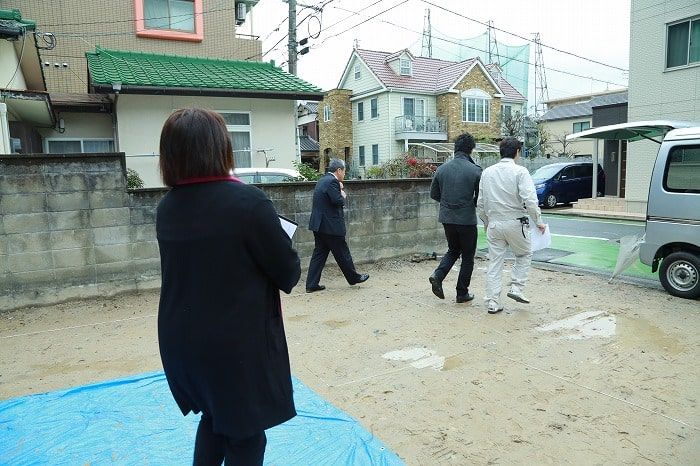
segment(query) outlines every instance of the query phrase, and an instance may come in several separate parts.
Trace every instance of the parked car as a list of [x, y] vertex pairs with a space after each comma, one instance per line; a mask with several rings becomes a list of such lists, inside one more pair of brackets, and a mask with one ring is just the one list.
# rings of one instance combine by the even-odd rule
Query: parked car
[[[572, 161], [546, 165], [536, 170], [532, 175], [540, 204], [550, 208], [554, 207], [559, 203], [571, 203], [583, 198], [592, 198], [592, 181], [593, 166], [592, 162], [580, 162]], [[603, 169], [599, 165], [598, 170], [598, 196], [605, 192], [605, 175]]]
[[281, 183], [283, 182], [305, 180], [298, 171], [293, 169], [275, 168], [254, 168], [238, 168], [234, 169], [234, 175], [246, 183], [250, 184], [271, 183]]
[[661, 120], [657, 121], [633, 122], [595, 128], [567, 136], [567, 139], [583, 138], [633, 141], [642, 140], [651, 140], [660, 144], [650, 181], [645, 233], [644, 238], [639, 247], [639, 258], [642, 263], [651, 266], [653, 272], [659, 271], [660, 282], [669, 294], [688, 299], [700, 299], [700, 125], [696, 122], [687, 122]]

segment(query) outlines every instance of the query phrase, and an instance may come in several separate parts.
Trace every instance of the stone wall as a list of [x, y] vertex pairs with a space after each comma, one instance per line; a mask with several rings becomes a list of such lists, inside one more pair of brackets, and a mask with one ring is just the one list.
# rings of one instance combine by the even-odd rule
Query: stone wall
[[[319, 104], [318, 109], [319, 131], [320, 135], [319, 146], [321, 157], [321, 172], [325, 171], [326, 162], [324, 154], [342, 159], [349, 163], [352, 152], [352, 105], [349, 99], [353, 91], [346, 89], [334, 89], [326, 93], [323, 100]], [[330, 121], [325, 121], [324, 108], [326, 105], [330, 106], [331, 112], [331, 117]]]
[[[124, 154], [0, 156], [0, 311], [25, 306], [52, 303], [75, 298], [85, 298], [133, 290], [158, 287], [160, 283], [159, 255], [155, 233], [155, 209], [166, 189], [153, 189], [126, 191]], [[420, 252], [440, 251], [445, 248], [442, 229], [437, 220], [437, 204], [429, 198], [430, 179], [347, 181], [348, 203], [345, 210], [349, 242], [354, 259], [359, 263]], [[303, 267], [307, 266], [313, 247], [313, 234], [305, 229], [310, 215], [313, 183], [285, 183], [262, 186], [274, 203], [279, 213], [298, 222], [300, 226], [294, 239]], [[328, 266], [336, 266], [330, 258]]]
[[448, 93], [437, 96], [437, 115], [447, 118], [448, 140], [453, 141], [459, 135], [466, 131], [478, 139], [489, 138], [494, 139], [500, 137], [501, 99], [493, 97], [490, 101], [490, 123], [471, 123], [462, 121], [462, 104], [461, 91], [476, 88], [484, 91], [492, 96], [497, 90], [479, 67], [474, 67], [470, 73], [466, 76], [454, 87], [461, 93]]

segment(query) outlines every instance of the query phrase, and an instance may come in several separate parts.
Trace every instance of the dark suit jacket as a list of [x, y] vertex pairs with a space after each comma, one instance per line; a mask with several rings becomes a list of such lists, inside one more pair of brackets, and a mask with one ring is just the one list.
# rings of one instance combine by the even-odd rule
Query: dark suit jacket
[[482, 169], [474, 163], [469, 155], [461, 152], [456, 152], [453, 160], [449, 161], [438, 168], [431, 185], [431, 198], [440, 202], [439, 217], [439, 222], [444, 224], [477, 225], [476, 210], [476, 202], [478, 195], [479, 183]]
[[162, 281], [158, 320], [159, 344], [164, 370], [173, 395], [183, 413], [204, 411], [211, 416], [215, 432], [235, 438], [243, 438], [288, 420], [295, 415], [288, 352], [284, 331], [279, 290], [289, 293], [300, 277], [300, 262], [290, 239], [283, 230], [272, 203], [260, 189], [240, 183], [220, 181], [175, 187], [164, 196], [157, 208], [156, 231], [161, 255]]
[[312, 211], [309, 223], [309, 230], [321, 233], [337, 236], [346, 236], [346, 230], [343, 209], [345, 201], [341, 194], [340, 183], [332, 173], [327, 173], [320, 178], [315, 187], [313, 198]]

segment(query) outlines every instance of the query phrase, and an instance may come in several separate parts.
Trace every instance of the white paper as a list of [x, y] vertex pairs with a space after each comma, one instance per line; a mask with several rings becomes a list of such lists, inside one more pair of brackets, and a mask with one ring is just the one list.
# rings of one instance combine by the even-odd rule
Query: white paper
[[298, 224], [284, 217], [280, 216], [279, 215], [281, 225], [283, 229], [289, 237], [290, 238], [292, 238], [297, 228]]
[[543, 234], [536, 226], [533, 230], [531, 236], [531, 248], [532, 252], [547, 248], [551, 245], [551, 234], [547, 223]]

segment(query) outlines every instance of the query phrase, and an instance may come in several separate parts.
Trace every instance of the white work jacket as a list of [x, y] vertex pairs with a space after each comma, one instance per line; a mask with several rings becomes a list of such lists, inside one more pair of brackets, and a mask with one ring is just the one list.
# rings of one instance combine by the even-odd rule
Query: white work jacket
[[502, 158], [499, 162], [483, 170], [480, 181], [477, 205], [477, 213], [480, 219], [485, 223], [496, 221], [514, 220], [528, 215], [536, 225], [542, 224], [541, 212], [538, 206], [538, 200], [533, 180], [525, 167], [517, 165], [512, 158]]

